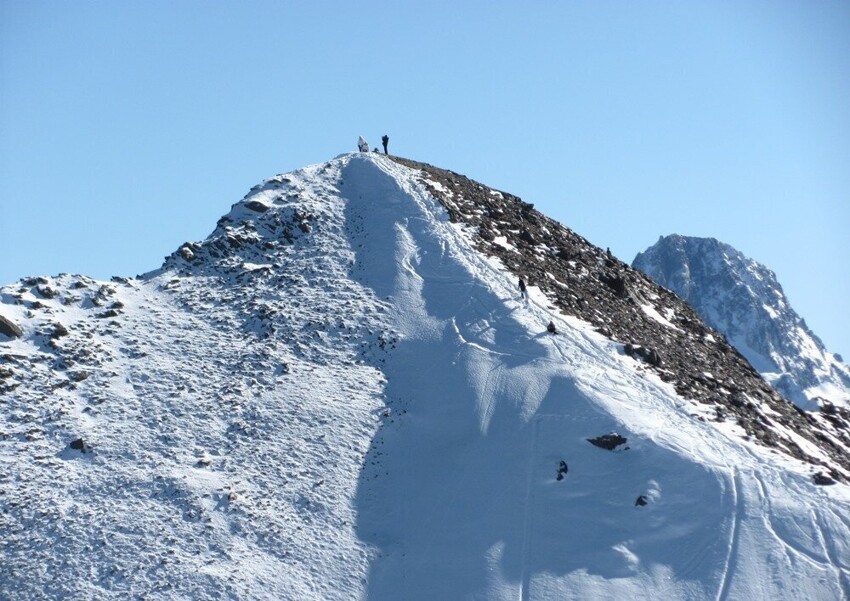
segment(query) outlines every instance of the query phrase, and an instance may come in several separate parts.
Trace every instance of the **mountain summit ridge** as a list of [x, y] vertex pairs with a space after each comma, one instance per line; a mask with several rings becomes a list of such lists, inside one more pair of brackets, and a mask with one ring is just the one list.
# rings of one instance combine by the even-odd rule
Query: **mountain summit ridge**
[[[0, 490], [5, 501], [0, 596], [12, 598], [85, 597], [344, 599], [523, 598], [834, 598], [847, 595], [850, 529], [845, 413], [809, 415], [785, 403], [717, 333], [703, 325], [684, 302], [518, 199], [448, 171], [400, 159], [355, 153], [265, 180], [231, 208], [206, 240], [184, 244], [157, 269], [139, 278], [101, 282], [75, 275], [26, 279], [0, 289], [0, 312], [21, 328], [21, 336], [0, 335], [0, 390], [5, 407], [0, 419]], [[612, 450], [590, 443], [614, 432]], [[517, 275], [527, 278], [529, 299], [520, 298]]]
[[850, 368], [835, 355], [828, 352], [820, 339], [816, 336], [792, 307], [773, 271], [726, 244], [713, 239], [672, 235], [660, 238], [656, 244], [636, 256], [632, 264], [692, 304], [708, 323], [725, 334], [759, 371], [788, 399], [804, 408], [816, 410], [824, 401], [846, 407], [850, 405]]

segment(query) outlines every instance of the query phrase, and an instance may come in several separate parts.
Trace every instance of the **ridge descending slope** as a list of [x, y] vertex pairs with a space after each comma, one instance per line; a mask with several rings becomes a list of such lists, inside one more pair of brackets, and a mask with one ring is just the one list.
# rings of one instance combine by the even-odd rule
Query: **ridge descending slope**
[[[500, 261], [506, 268], [540, 288], [557, 309], [593, 324], [598, 332], [623, 343], [626, 353], [636, 346], [635, 357], [643, 356], [662, 380], [673, 385], [680, 396], [694, 401], [696, 414], [707, 412], [717, 423], [732, 420], [760, 443], [825, 468], [834, 479], [846, 478], [850, 471], [850, 411], [840, 407], [821, 413], [805, 413], [783, 399], [721, 334], [706, 326], [690, 305], [643, 274], [590, 243], [513, 195], [493, 190], [458, 174], [421, 163], [395, 158], [398, 162], [422, 171], [424, 184], [445, 206], [453, 221], [474, 227], [469, 237], [477, 250]], [[824, 462], [822, 452], [830, 458]]]
[[[451, 221], [429, 175], [375, 155], [344, 155], [330, 162], [265, 181], [234, 207], [205, 242], [184, 245], [158, 270], [138, 279], [102, 283], [78, 276], [36, 279], [0, 289], [3, 313], [24, 329], [20, 339], [0, 338], [5, 370], [0, 445], [5, 528], [0, 596], [12, 598], [87, 597], [338, 599], [545, 599], [558, 598], [821, 599], [850, 598], [850, 494], [845, 484], [824, 488], [811, 485], [811, 465], [744, 439], [735, 421], [701, 421], [702, 410], [586, 321], [560, 314], [543, 293], [544, 270], [522, 303], [505, 264], [477, 251], [475, 231]], [[604, 450], [586, 440], [613, 430], [628, 438], [628, 449]], [[801, 437], [797, 442], [814, 460], [842, 470], [831, 452]], [[552, 318], [561, 333], [551, 337], [543, 327]], [[85, 440], [85, 453], [68, 446], [77, 436]], [[558, 481], [561, 460], [570, 468]]]
[[692, 304], [706, 322], [725, 334], [759, 371], [769, 381], [791, 401], [806, 409], [815, 409], [825, 401], [845, 407], [850, 406], [850, 368], [829, 352], [791, 306], [773, 272], [730, 246], [713, 239], [672, 235], [660, 238], [656, 244], [636, 256], [633, 265]]

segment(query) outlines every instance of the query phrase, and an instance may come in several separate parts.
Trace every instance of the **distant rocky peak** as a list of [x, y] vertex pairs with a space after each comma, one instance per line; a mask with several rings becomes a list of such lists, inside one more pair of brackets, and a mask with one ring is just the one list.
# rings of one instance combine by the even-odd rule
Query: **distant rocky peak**
[[729, 340], [786, 398], [806, 409], [816, 409], [824, 400], [846, 406], [850, 403], [850, 369], [837, 357], [826, 350], [823, 344], [791, 306], [773, 271], [730, 246], [712, 238], [689, 237], [675, 234], [661, 237], [656, 244], [636, 256], [633, 265], [690, 303], [709, 325], [726, 335]]

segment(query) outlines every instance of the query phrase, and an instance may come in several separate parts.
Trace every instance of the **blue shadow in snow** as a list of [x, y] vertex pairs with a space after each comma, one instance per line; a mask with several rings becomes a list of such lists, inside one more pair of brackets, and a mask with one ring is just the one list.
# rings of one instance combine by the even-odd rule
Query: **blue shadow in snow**
[[[648, 441], [624, 453], [613, 453], [593, 447], [585, 439], [623, 428], [567, 379], [541, 371], [548, 389], [534, 419], [529, 421], [520, 413], [529, 375], [523, 366], [547, 356], [544, 333], [532, 337], [513, 319], [502, 301], [447, 251], [425, 217], [394, 180], [367, 161], [352, 160], [343, 172], [349, 234], [356, 256], [353, 277], [383, 298], [398, 296], [414, 281], [428, 318], [442, 325], [437, 335], [409, 336], [399, 342], [379, 368], [387, 375], [386, 398], [394, 413], [374, 437], [359, 478], [356, 496], [358, 538], [376, 549], [367, 584], [367, 598], [379, 600], [454, 599], [496, 596], [494, 570], [514, 586], [532, 586], [535, 573], [565, 575], [579, 571], [607, 578], [628, 577], [636, 568], [614, 547], [630, 539], [632, 552], [669, 567], [678, 578], [715, 582], [724, 547], [718, 536], [731, 503], [716, 475]], [[636, 495], [646, 493], [649, 480], [655, 480], [663, 494], [656, 507], [634, 508]], [[474, 340], [486, 332], [492, 351], [464, 344], [457, 335]], [[559, 483], [554, 479], [561, 458], [570, 464], [569, 476]], [[697, 520], [689, 519], [696, 512], [705, 513], [709, 498], [717, 508]], [[489, 417], [486, 428], [481, 426], [484, 411]]]

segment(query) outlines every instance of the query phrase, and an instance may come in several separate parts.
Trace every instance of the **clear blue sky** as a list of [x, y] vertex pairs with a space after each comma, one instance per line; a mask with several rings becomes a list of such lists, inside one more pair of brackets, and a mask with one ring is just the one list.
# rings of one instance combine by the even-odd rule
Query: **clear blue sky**
[[76, 1], [0, 0], [0, 284], [28, 275], [73, 272], [104, 278], [150, 271], [183, 242], [205, 238], [221, 215], [258, 180], [354, 150], [358, 134], [375, 144], [388, 132], [391, 152], [449, 168], [519, 196], [627, 262], [665, 233], [716, 237], [774, 269], [796, 309], [832, 351], [850, 353], [850, 233], [850, 4], [847, 0], [643, 2], [366, 2]]

